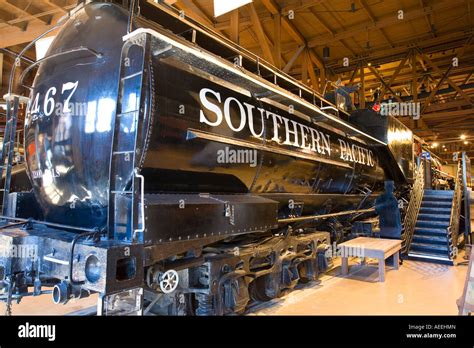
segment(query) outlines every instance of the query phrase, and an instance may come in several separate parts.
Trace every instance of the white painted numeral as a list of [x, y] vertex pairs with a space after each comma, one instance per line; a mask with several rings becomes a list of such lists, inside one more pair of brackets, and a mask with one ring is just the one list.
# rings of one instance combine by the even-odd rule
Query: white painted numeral
[[31, 114], [35, 114], [39, 113], [39, 93], [37, 93], [34, 100], [32, 105]]
[[55, 87], [51, 87], [47, 92], [45, 96], [44, 105], [44, 112], [46, 116], [50, 116], [53, 113], [55, 105], [55, 101], [53, 97], [49, 96], [52, 94], [53, 96], [55, 95], [57, 90]]
[[[44, 97], [43, 108], [45, 116], [49, 116], [53, 114], [56, 106], [56, 102], [54, 98], [57, 92], [57, 87], [50, 87], [47, 91]], [[64, 95], [66, 91], [70, 91], [65, 100], [64, 104], [62, 108], [63, 113], [68, 113], [72, 111], [70, 105], [70, 101], [78, 86], [78, 81], [63, 83], [61, 91], [61, 95]], [[33, 121], [37, 119], [40, 115], [39, 99], [41, 98], [40, 93], [37, 93], [34, 98], [33, 103], [29, 104], [27, 111], [29, 111], [32, 116]], [[60, 102], [57, 106], [60, 107]]]
[[71, 110], [69, 106], [69, 103], [72, 96], [75, 92], [77, 88], [78, 84], [78, 81], [74, 82], [68, 82], [63, 84], [61, 94], [64, 94], [65, 91], [72, 90], [68, 97], [66, 99], [63, 107], [63, 111], [64, 113], [72, 111]]

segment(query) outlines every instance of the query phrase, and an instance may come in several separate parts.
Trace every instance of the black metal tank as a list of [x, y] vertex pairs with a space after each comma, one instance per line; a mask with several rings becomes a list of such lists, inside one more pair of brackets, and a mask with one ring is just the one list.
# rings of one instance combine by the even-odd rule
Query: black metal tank
[[[150, 61], [147, 78], [147, 109], [143, 112], [146, 130], [139, 144], [142, 158], [142, 173], [145, 177], [146, 192], [201, 193], [291, 193], [300, 194], [329, 193], [350, 194], [364, 188], [377, 189], [386, 176], [371, 145], [372, 139], [343, 121], [336, 121], [340, 128], [327, 124], [323, 113], [303, 105], [296, 96], [280, 91], [275, 85], [260, 95], [251, 94], [244, 84], [236, 85], [226, 81], [226, 70], [216, 64], [215, 75], [200, 69], [171, 52]], [[46, 55], [56, 55], [42, 63], [35, 78], [25, 125], [25, 144], [28, 172], [34, 191], [47, 221], [88, 227], [104, 227], [107, 219], [109, 172], [118, 88], [122, 38], [127, 32], [128, 13], [116, 4], [92, 3], [78, 10], [61, 29]], [[146, 21], [137, 18], [135, 26], [152, 27], [166, 35], [171, 35]], [[248, 84], [261, 83], [257, 76], [247, 72]], [[231, 155], [251, 157], [237, 159]], [[198, 49], [189, 45], [189, 50]]]

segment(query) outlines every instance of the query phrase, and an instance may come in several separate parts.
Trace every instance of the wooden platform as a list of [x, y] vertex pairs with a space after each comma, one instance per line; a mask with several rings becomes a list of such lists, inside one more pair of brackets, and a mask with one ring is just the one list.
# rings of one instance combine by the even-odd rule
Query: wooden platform
[[399, 252], [401, 248], [401, 240], [386, 239], [378, 238], [359, 237], [340, 244], [337, 246], [340, 248], [342, 257], [342, 275], [347, 275], [349, 272], [348, 259], [349, 257], [374, 258], [378, 259], [379, 277], [379, 281], [384, 282], [385, 280], [385, 259], [393, 255], [393, 267], [398, 271], [399, 263]]

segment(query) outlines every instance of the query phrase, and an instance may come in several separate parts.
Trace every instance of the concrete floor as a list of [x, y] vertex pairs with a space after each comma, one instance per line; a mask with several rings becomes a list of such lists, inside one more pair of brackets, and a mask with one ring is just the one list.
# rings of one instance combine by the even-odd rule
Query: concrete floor
[[[383, 284], [377, 281], [378, 271], [376, 262], [369, 261], [368, 266], [357, 265], [358, 259], [351, 260], [350, 274], [345, 278], [341, 276], [339, 265], [323, 276], [320, 281], [303, 286], [283, 297], [254, 307], [250, 311], [250, 315], [406, 315], [457, 315], [456, 301], [462, 294], [467, 271], [467, 263], [462, 263], [463, 259], [459, 257], [457, 265], [451, 266], [415, 261], [405, 261], [398, 271], [393, 270], [387, 265], [386, 280]], [[13, 304], [13, 315], [39, 315], [47, 313], [53, 315], [62, 315], [96, 305], [97, 295], [78, 301], [71, 301], [66, 305], [54, 305], [51, 299], [51, 294], [23, 299], [20, 304]]]
[[365, 266], [358, 265], [358, 259], [350, 260], [350, 274], [346, 277], [341, 277], [339, 265], [322, 277], [320, 284], [313, 284], [294, 291], [283, 297], [266, 304], [259, 305], [252, 313], [256, 315], [457, 315], [458, 311], [456, 301], [462, 294], [467, 272], [467, 263], [463, 263], [463, 259], [459, 256], [457, 265], [452, 266], [416, 261], [406, 260], [397, 272], [387, 265], [386, 282], [378, 282], [378, 271], [376, 261], [370, 262]]
[[[79, 300], [71, 300], [66, 305], [54, 304], [52, 300], [52, 295], [45, 294], [37, 297], [24, 297], [19, 304], [14, 303], [12, 307], [12, 315], [66, 315], [69, 313], [74, 312], [93, 306], [97, 306], [97, 294], [87, 298]], [[0, 303], [1, 315], [3, 315], [4, 309]]]

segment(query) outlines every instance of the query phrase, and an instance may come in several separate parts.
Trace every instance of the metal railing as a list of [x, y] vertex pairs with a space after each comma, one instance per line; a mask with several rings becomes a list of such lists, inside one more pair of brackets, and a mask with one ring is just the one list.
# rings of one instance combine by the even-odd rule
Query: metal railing
[[416, 173], [414, 183], [410, 195], [409, 203], [407, 211], [404, 220], [403, 224], [404, 228], [404, 232], [402, 238], [402, 246], [401, 250], [405, 255], [409, 251], [413, 236], [415, 227], [422, 201], [423, 197], [425, 184], [424, 171], [424, 165], [423, 160], [418, 167]]
[[3, 196], [1, 211], [4, 216], [8, 210], [8, 196], [10, 191], [11, 175], [14, 157], [14, 147], [17, 124], [20, 99], [17, 95], [10, 99], [10, 95], [6, 100], [7, 113], [0, 157], [0, 181], [5, 173], [5, 178], [1, 184], [0, 192], [2, 192]]
[[459, 233], [459, 229], [461, 208], [463, 189], [463, 174], [462, 161], [458, 161], [458, 166], [456, 175], [455, 180], [455, 185], [451, 210], [450, 217], [450, 222], [447, 228], [447, 235], [449, 255], [452, 260], [455, 256], [454, 248], [457, 247], [457, 242]]

